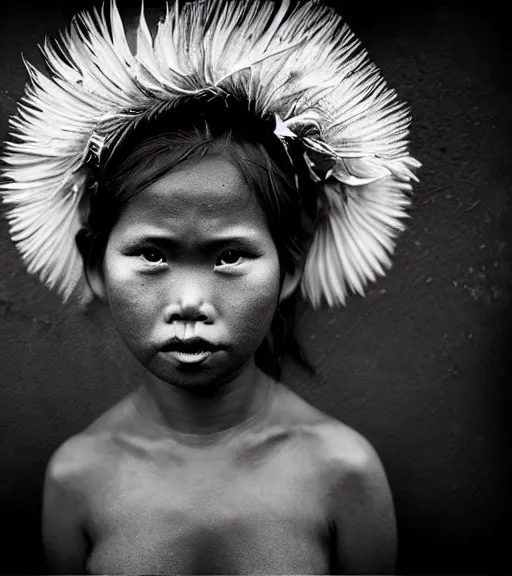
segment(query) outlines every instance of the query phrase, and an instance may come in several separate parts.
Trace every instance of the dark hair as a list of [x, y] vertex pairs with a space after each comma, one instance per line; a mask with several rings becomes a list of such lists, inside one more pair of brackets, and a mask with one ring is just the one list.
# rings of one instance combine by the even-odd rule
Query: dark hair
[[[271, 116], [266, 121], [259, 118], [234, 98], [208, 95], [207, 97], [185, 99], [178, 105], [154, 118], [141, 121], [118, 143], [105, 162], [98, 177], [98, 188], [92, 196], [87, 228], [84, 232], [89, 238], [89, 259], [98, 262], [102, 258], [110, 232], [125, 207], [133, 197], [184, 161], [215, 153], [221, 154], [239, 168], [264, 213], [279, 256], [282, 285], [286, 272], [292, 272], [300, 263], [310, 236], [308, 222], [314, 219], [315, 196], [310, 188], [312, 183], [305, 173], [306, 168], [291, 146], [288, 151], [273, 133], [275, 121]], [[255, 361], [260, 368], [275, 378], [281, 377], [283, 356], [289, 354], [309, 371], [313, 371], [294, 335], [296, 295], [292, 295], [280, 305], [274, 317], [269, 335], [255, 354]]]

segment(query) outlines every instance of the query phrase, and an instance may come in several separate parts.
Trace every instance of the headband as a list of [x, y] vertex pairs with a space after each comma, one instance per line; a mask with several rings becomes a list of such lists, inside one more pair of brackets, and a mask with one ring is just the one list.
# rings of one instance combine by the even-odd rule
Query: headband
[[357, 39], [335, 11], [314, 0], [300, 2], [252, 0], [198, 0], [168, 8], [152, 37], [142, 9], [137, 30], [136, 54], [130, 50], [115, 0], [111, 0], [109, 10], [82, 11], [53, 44], [45, 40], [42, 52], [51, 74], [49, 78], [26, 62], [29, 79], [15, 116], [10, 119], [11, 132], [3, 156], [5, 182], [0, 187], [11, 235], [29, 272], [35, 274], [66, 301], [76, 292], [84, 303], [92, 297], [84, 276], [84, 266], [74, 238], [85, 223], [82, 207], [95, 184], [94, 169], [141, 120], [157, 117], [184, 98], [199, 97], [206, 92], [237, 97], [262, 118], [275, 117], [275, 136], [300, 146], [311, 179], [322, 187], [320, 215], [306, 259], [301, 284], [302, 295], [318, 308], [324, 299], [329, 306], [344, 305], [350, 290], [364, 296], [365, 286], [390, 268], [397, 234], [403, 230], [418, 161], [408, 153], [409, 110], [389, 87]]

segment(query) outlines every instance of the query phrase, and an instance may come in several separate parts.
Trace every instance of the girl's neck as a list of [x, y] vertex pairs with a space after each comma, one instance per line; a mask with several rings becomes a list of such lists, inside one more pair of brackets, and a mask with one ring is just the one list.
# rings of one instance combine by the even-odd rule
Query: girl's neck
[[194, 443], [212, 440], [230, 432], [249, 427], [263, 416], [271, 402], [277, 383], [255, 366], [253, 360], [234, 378], [208, 394], [199, 394], [193, 391], [187, 391], [150, 376], [140, 387], [134, 396], [135, 407], [141, 415], [184, 441]]

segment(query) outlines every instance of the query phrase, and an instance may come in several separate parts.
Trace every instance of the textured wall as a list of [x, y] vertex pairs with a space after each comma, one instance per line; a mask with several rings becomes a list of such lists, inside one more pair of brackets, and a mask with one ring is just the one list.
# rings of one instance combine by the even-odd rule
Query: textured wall
[[[347, 308], [314, 314], [304, 307], [298, 332], [319, 374], [311, 380], [294, 365], [287, 366], [284, 380], [313, 404], [355, 427], [369, 438], [383, 458], [395, 497], [399, 531], [399, 571], [403, 573], [487, 573], [511, 570], [511, 562], [503, 566], [505, 532], [498, 529], [499, 521], [510, 517], [510, 490], [506, 491], [508, 464], [503, 441], [510, 404], [504, 394], [512, 375], [509, 346], [512, 322], [511, 211], [512, 170], [509, 158], [512, 135], [510, 73], [502, 12], [490, 2], [474, 8], [439, 3], [402, 5], [392, 2], [375, 9], [367, 3], [330, 2], [339, 7], [394, 87], [411, 104], [415, 121], [412, 142], [413, 152], [424, 164], [409, 227], [399, 243], [393, 272], [370, 288], [365, 299], [353, 295]], [[138, 369], [122, 347], [100, 307], [83, 316], [76, 315], [25, 273], [9, 240], [5, 222], [0, 219], [0, 490], [2, 533], [0, 571], [26, 573], [41, 571], [39, 532], [41, 484], [46, 461], [60, 442], [80, 429], [134, 386]], [[6, 134], [8, 116], [14, 112], [25, 78], [20, 51], [31, 61], [40, 62], [36, 44], [67, 23], [74, 8], [85, 5], [68, 2], [64, 11], [53, 0], [34, 7], [21, 0], [0, 14], [0, 138]]]

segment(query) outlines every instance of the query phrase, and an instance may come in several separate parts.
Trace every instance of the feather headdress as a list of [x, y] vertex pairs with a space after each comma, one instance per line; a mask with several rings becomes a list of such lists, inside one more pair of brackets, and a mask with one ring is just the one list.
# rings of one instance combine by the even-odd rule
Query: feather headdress
[[[199, 0], [168, 8], [152, 37], [142, 10], [137, 31], [136, 54], [131, 52], [115, 0], [111, 0], [108, 18], [104, 11], [81, 12], [55, 44], [45, 42], [42, 51], [51, 73], [50, 79], [27, 63], [29, 81], [15, 117], [11, 119], [12, 132], [3, 158], [8, 181], [0, 190], [7, 209], [11, 235], [28, 269], [67, 299], [78, 289], [85, 301], [88, 297], [81, 258], [74, 238], [82, 226], [80, 205], [90, 189], [91, 163], [101, 163], [105, 150], [110, 151], [140, 119], [154, 117], [180, 99], [209, 91], [233, 95], [248, 102], [256, 115], [276, 117], [275, 133], [284, 143], [291, 138], [300, 143], [311, 177], [324, 188], [322, 218], [316, 225], [313, 241], [307, 256], [300, 290], [317, 307], [324, 298], [329, 306], [344, 304], [350, 289], [364, 295], [365, 286], [390, 268], [395, 236], [403, 229], [415, 169], [420, 165], [408, 152], [409, 110], [389, 87], [356, 38], [334, 10], [314, 1], [305, 2], [246, 0]], [[328, 170], [318, 169], [327, 160]]]

